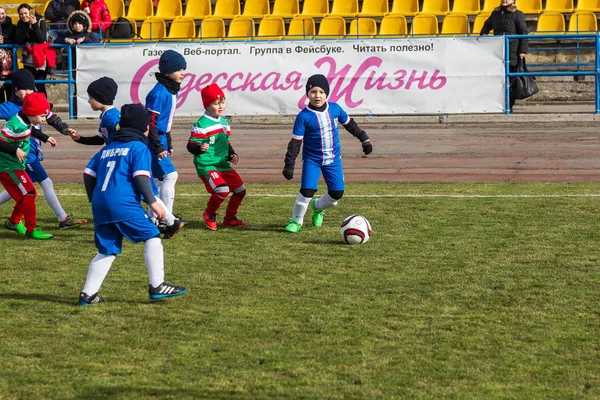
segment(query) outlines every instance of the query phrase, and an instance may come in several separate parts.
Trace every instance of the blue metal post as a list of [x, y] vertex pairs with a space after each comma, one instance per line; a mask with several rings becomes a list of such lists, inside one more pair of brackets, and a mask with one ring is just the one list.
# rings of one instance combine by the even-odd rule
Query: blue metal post
[[600, 67], [599, 48], [600, 40], [600, 35], [596, 34], [595, 41], [595, 76], [594, 74], [595, 82], [595, 114], [600, 114], [600, 81], [599, 77]]
[[506, 79], [505, 96], [505, 114], [508, 115], [510, 114], [510, 80], [509, 71], [510, 66], [509, 43], [509, 39], [504, 35], [505, 47], [505, 75]]
[[72, 46], [67, 46], [68, 64], [68, 97], [69, 115], [69, 119], [73, 119], [73, 101], [72, 97], [73, 93], [73, 86], [72, 66], [73, 68], [72, 59]]

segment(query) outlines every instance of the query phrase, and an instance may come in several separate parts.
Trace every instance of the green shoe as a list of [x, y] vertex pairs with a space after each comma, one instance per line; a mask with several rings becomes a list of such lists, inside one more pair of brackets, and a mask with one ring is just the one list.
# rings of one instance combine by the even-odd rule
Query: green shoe
[[325, 214], [324, 211], [318, 211], [315, 206], [316, 200], [317, 199], [313, 199], [311, 202], [311, 206], [313, 213], [312, 220], [313, 226], [317, 227], [321, 227], [323, 223], [323, 219]]
[[286, 231], [290, 232], [295, 233], [299, 232], [302, 226], [302, 225], [292, 220], [290, 220], [290, 222], [285, 228]]
[[21, 235], [25, 235], [26, 233], [26, 228], [22, 222], [17, 223], [19, 224], [14, 224], [9, 221], [8, 218], [4, 224], [4, 227], [9, 230], [15, 231], [19, 234]]
[[26, 235], [27, 238], [35, 239], [40, 240], [44, 240], [49, 239], [54, 237], [54, 235], [49, 233], [42, 232], [39, 228], [35, 228], [32, 232], [27, 232]]

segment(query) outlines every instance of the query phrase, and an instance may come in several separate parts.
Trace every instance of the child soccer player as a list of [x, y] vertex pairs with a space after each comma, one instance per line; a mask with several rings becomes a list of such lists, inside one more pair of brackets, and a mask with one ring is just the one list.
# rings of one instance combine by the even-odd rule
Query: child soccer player
[[[100, 122], [97, 135], [87, 137], [83, 137], [75, 132], [70, 136], [76, 142], [86, 145], [97, 145], [110, 144], [119, 128], [120, 112], [113, 104], [117, 94], [118, 86], [114, 80], [108, 77], [103, 77], [94, 81], [88, 86], [87, 91], [89, 98], [88, 102], [94, 111], [101, 111], [100, 118]], [[184, 227], [185, 223], [177, 218], [170, 212], [166, 212], [165, 218], [156, 224], [166, 240], [172, 238]], [[158, 190], [151, 176], [150, 183], [154, 193], [158, 195]], [[166, 208], [165, 204], [159, 199], [157, 199], [162, 206]]]
[[[39, 183], [42, 188], [46, 202], [48, 203], [59, 221], [59, 229], [65, 229], [79, 227], [87, 223], [87, 219], [78, 219], [70, 218], [61, 205], [53, 187], [53, 183], [41, 163], [43, 160], [43, 154], [40, 140], [32, 135], [30, 138], [30, 148], [26, 162], [26, 171], [33, 183]], [[0, 104], [0, 119], [8, 120], [15, 115], [21, 110], [23, 102], [23, 98], [27, 95], [34, 92], [35, 88], [34, 77], [29, 70], [21, 69], [13, 74], [13, 94], [10, 101]], [[74, 131], [55, 114], [49, 111], [45, 118], [47, 123], [64, 135]], [[7, 190], [0, 194], [0, 205], [5, 203], [11, 199], [11, 197]], [[24, 232], [24, 226], [17, 227], [18, 231]], [[5, 228], [13, 230], [10, 224], [6, 223]], [[41, 126], [36, 127], [41, 130]]]
[[170, 285], [164, 282], [164, 253], [158, 229], [149, 219], [140, 204], [142, 198], [159, 217], [163, 217], [165, 212], [162, 206], [157, 202], [150, 185], [151, 156], [147, 139], [148, 129], [148, 113], [141, 104], [128, 104], [121, 107], [120, 129], [115, 135], [112, 142], [97, 153], [88, 164], [84, 171], [84, 182], [87, 194], [92, 206], [97, 254], [90, 264], [85, 284], [79, 298], [79, 305], [86, 306], [104, 302], [98, 292], [116, 256], [121, 253], [124, 236], [134, 243], [144, 242], [144, 257], [149, 277], [149, 295], [152, 300], [182, 295], [188, 290], [183, 287]]
[[155, 76], [158, 82], [146, 97], [146, 107], [151, 114], [149, 139], [155, 155], [152, 166], [152, 175], [160, 181], [158, 186], [159, 196], [166, 206], [168, 211], [172, 213], [175, 194], [175, 186], [178, 174], [170, 158], [173, 153], [171, 137], [171, 129], [176, 107], [176, 100], [187, 64], [184, 57], [176, 51], [166, 50], [159, 59], [159, 72]]
[[205, 224], [211, 230], [217, 230], [216, 213], [222, 203], [227, 197], [230, 191], [233, 193], [228, 203], [223, 225], [227, 227], [246, 227], [245, 223], [236, 217], [238, 209], [246, 193], [246, 188], [241, 178], [235, 170], [231, 167], [230, 163], [237, 164], [239, 158], [229, 142], [230, 134], [230, 125], [223, 117], [225, 110], [225, 96], [219, 85], [211, 84], [201, 90], [202, 101], [206, 110], [203, 116], [194, 124], [187, 146], [188, 151], [194, 155], [194, 162], [198, 175], [204, 183], [210, 197], [203, 216]]
[[[294, 204], [292, 217], [285, 230], [289, 232], [296, 232], [300, 231], [307, 208], [310, 202], [313, 211], [312, 222], [315, 227], [322, 226], [324, 214], [323, 210], [336, 204], [342, 198], [344, 191], [344, 179], [337, 125], [338, 121], [342, 124], [347, 131], [360, 140], [365, 155], [372, 153], [372, 147], [367, 133], [357, 125], [338, 104], [326, 101], [329, 94], [329, 84], [325, 76], [319, 74], [309, 77], [306, 86], [306, 92], [309, 102], [308, 106], [299, 113], [295, 121], [292, 134], [292, 138], [288, 145], [283, 172], [284, 177], [290, 181], [293, 177], [295, 162], [303, 142], [303, 158], [301, 184], [300, 191]], [[329, 191], [317, 200], [312, 199], [318, 188], [318, 182], [321, 172]]]
[[[16, 202], [11, 215], [5, 224], [6, 229], [14, 230], [21, 234], [25, 234], [28, 238], [44, 240], [52, 238], [53, 234], [45, 233], [37, 228], [35, 199], [37, 195], [33, 182], [25, 171], [27, 155], [30, 149], [30, 136], [32, 135], [38, 139], [50, 143], [54, 148], [56, 140], [45, 135], [33, 126], [44, 122], [50, 106], [45, 96], [40, 93], [32, 93], [24, 97], [22, 108], [16, 115], [9, 119], [7, 123], [0, 133], [0, 182]], [[25, 221], [25, 228], [24, 233], [21, 221], [24, 217]]]

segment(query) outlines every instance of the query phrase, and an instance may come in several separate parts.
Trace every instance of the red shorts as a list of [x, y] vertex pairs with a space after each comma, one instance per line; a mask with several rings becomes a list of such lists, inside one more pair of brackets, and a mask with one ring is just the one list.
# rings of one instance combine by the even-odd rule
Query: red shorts
[[212, 194], [215, 188], [219, 186], [229, 186], [229, 191], [234, 191], [244, 185], [243, 181], [237, 172], [233, 169], [228, 171], [221, 171], [213, 170], [208, 172], [208, 176], [201, 176], [201, 179], [205, 185], [208, 193]]
[[27, 174], [25, 170], [15, 170], [10, 172], [0, 172], [0, 182], [8, 193], [15, 201], [19, 201], [25, 194], [30, 193], [37, 195], [37, 193], [34, 184]]

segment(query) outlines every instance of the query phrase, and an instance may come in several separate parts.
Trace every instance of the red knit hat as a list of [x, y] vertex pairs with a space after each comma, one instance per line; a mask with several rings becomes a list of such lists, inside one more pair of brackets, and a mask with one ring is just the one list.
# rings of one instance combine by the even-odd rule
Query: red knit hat
[[50, 106], [46, 96], [42, 93], [37, 92], [33, 92], [25, 96], [23, 100], [22, 111], [26, 116], [34, 116], [45, 115], [50, 111]]
[[203, 104], [205, 109], [218, 99], [225, 98], [224, 92], [222, 90], [217, 84], [214, 83], [209, 85], [202, 89], [201, 93]]

